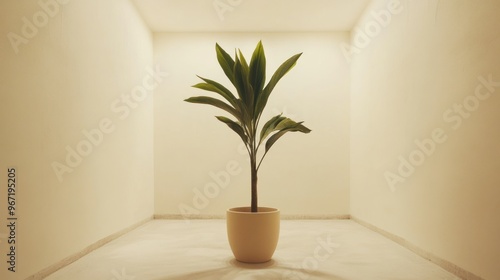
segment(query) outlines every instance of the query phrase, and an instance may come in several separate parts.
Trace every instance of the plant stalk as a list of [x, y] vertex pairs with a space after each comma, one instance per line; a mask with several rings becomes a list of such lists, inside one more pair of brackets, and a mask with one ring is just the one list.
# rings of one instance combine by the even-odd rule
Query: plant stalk
[[256, 159], [252, 157], [251, 164], [251, 212], [258, 212], [258, 205], [257, 186], [257, 174]]

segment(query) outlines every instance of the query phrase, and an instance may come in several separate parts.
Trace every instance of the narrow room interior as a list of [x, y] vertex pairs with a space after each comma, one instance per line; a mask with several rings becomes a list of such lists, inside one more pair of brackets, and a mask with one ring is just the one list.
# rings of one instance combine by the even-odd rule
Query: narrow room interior
[[[0, 59], [1, 128], [0, 151], [0, 231], [0, 279], [96, 280], [147, 279], [500, 279], [500, 220], [496, 216], [500, 209], [500, 92], [500, 1], [493, 0], [208, 0], [43, 0], [35, 1], [4, 1], [0, 10]], [[239, 110], [246, 99], [230, 78], [239, 66], [223, 67], [216, 43], [238, 62], [243, 54], [251, 70], [258, 69], [256, 55], [260, 41], [264, 49], [266, 76], [259, 92], [257, 74], [249, 72], [255, 107], [273, 76], [291, 56], [302, 54], [283, 74], [265, 104], [256, 135], [269, 119], [281, 115], [297, 122], [268, 152], [264, 140], [257, 155], [266, 157], [258, 166], [258, 204], [279, 210], [279, 240], [271, 260], [254, 264], [237, 260], [227, 238], [226, 222], [229, 208], [251, 206], [252, 161], [248, 149], [255, 143], [227, 128], [216, 116], [232, 117], [248, 133], [243, 123], [249, 111], [231, 114], [218, 108], [184, 102], [195, 95], [217, 97]], [[236, 95], [235, 100], [192, 86], [203, 82], [199, 77], [217, 81]], [[311, 130], [300, 134], [302, 125]]]

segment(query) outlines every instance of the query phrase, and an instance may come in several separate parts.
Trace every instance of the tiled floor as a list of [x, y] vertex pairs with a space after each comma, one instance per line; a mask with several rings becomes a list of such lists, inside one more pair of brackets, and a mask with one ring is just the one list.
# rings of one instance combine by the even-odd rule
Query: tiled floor
[[225, 220], [154, 220], [89, 254], [72, 264], [44, 279], [51, 280], [140, 280], [153, 279], [157, 280], [206, 279], [302, 279], [347, 279], [371, 280], [410, 279], [420, 280], [433, 279], [460, 279], [441, 268], [416, 255], [410, 251], [350, 220], [282, 220], [281, 225], [281, 234], [277, 250], [272, 261], [264, 264], [252, 265], [239, 263], [233, 259], [226, 237]]

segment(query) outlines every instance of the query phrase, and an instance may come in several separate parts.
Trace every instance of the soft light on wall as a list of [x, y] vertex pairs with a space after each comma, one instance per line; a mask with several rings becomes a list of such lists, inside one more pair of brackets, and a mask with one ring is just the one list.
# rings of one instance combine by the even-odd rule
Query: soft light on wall
[[[456, 265], [485, 279], [496, 279], [500, 277], [497, 261], [500, 250], [500, 222], [495, 216], [500, 205], [499, 146], [500, 137], [499, 122], [500, 62], [498, 33], [500, 22], [497, 13], [500, 8], [499, 1], [444, 0], [426, 1], [375, 1], [368, 7], [353, 34], [351, 45], [359, 47], [352, 60], [351, 149], [351, 214], [405, 240], [431, 254], [427, 256], [452, 269]], [[374, 30], [373, 25], [378, 24], [377, 15], [383, 15], [384, 22], [376, 36], [370, 36], [368, 44], [362, 45], [362, 38]], [[389, 9], [395, 2], [399, 7], [394, 14]], [[465, 273], [463, 277], [475, 278]]]

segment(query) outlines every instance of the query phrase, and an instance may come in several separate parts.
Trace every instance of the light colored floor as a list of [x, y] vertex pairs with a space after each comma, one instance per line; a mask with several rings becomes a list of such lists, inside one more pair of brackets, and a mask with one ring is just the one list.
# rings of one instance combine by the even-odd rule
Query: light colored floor
[[239, 263], [233, 259], [226, 237], [225, 220], [154, 220], [89, 254], [70, 265], [44, 279], [51, 280], [138, 280], [153, 279], [157, 280], [212, 279], [285, 279], [289, 280], [322, 279], [398, 280], [409, 279], [421, 280], [432, 279], [460, 279], [441, 268], [416, 255], [410, 251], [351, 220], [282, 220], [281, 225], [281, 234], [277, 250], [272, 261], [265, 264], [253, 265]]

